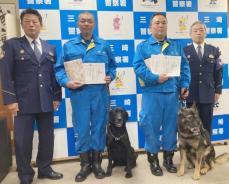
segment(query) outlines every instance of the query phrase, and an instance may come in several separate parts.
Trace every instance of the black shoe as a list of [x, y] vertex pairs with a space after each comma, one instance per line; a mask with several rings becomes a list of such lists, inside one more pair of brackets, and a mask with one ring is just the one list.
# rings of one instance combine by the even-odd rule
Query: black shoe
[[91, 153], [88, 152], [80, 154], [81, 169], [77, 175], [75, 176], [75, 180], [76, 182], [80, 182], [84, 181], [91, 172], [92, 171], [91, 164], [91, 159], [90, 154]]
[[173, 163], [173, 158], [174, 152], [168, 151], [164, 151], [163, 155], [164, 161], [163, 160], [163, 165], [166, 169], [168, 172], [173, 173], [177, 173], [177, 169]]
[[82, 167], [81, 168], [81, 169], [77, 175], [75, 176], [75, 180], [76, 182], [80, 182], [84, 181], [91, 172], [92, 170], [90, 165], [86, 165]]
[[94, 174], [97, 179], [103, 179], [105, 176], [105, 171], [102, 169], [100, 164], [95, 164], [94, 162], [92, 169], [92, 170]]
[[148, 159], [148, 160], [150, 164], [150, 169], [152, 174], [156, 176], [162, 176], [163, 174], [163, 172], [159, 164], [158, 155], [159, 154], [152, 154], [148, 152], [147, 151]]
[[92, 154], [92, 170], [94, 174], [97, 179], [103, 179], [105, 176], [105, 171], [101, 168], [101, 164], [102, 160], [101, 153], [97, 151], [93, 151]]
[[42, 173], [38, 171], [38, 178], [41, 179], [46, 179], [44, 178], [55, 180], [62, 179], [63, 178], [63, 174], [61, 173], [56, 172], [52, 170], [53, 171], [51, 171], [47, 173]]

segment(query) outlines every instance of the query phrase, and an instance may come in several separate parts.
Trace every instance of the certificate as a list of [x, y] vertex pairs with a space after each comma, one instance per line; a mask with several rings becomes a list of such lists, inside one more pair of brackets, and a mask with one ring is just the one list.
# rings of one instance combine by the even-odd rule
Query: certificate
[[82, 59], [75, 59], [77, 60], [72, 60], [64, 63], [65, 70], [69, 79], [73, 81], [77, 81], [82, 83], [85, 84], [101, 84], [105, 83], [105, 63], [84, 63], [83, 64]]
[[180, 76], [181, 58], [181, 56], [173, 56], [165, 55], [159, 54], [161, 55], [153, 55], [149, 58], [145, 60], [144, 61], [146, 65], [150, 70], [152, 73], [157, 74], [165, 74], [168, 76], [172, 77], [176, 76]]

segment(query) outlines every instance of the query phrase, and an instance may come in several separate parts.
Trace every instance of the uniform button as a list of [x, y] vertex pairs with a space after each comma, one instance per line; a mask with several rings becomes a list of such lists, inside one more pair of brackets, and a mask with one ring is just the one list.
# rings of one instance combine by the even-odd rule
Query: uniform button
[[42, 77], [42, 74], [39, 74], [39, 77]]
[[40, 84], [40, 87], [43, 87], [43, 84]]
[[203, 81], [199, 81], [200, 85], [202, 82]]
[[202, 65], [199, 66], [202, 67]]
[[202, 75], [202, 73], [199, 73], [199, 75]]

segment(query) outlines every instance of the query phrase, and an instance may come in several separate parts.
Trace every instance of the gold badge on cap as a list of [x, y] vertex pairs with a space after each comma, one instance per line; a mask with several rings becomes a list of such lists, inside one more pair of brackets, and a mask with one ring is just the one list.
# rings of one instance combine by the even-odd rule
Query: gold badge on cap
[[2, 59], [5, 55], [5, 51], [0, 47], [0, 59]]

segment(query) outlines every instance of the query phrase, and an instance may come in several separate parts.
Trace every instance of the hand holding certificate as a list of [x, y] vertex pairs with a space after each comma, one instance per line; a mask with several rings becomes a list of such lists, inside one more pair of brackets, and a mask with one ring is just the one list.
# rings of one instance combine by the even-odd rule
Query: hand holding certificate
[[179, 76], [180, 76], [180, 72], [181, 58], [180, 56], [173, 56], [165, 55], [159, 54], [161, 55], [153, 55], [149, 58], [144, 61], [146, 65], [150, 70], [152, 73], [159, 74], [165, 74], [170, 77]]
[[71, 81], [77, 81], [84, 84], [102, 84], [106, 82], [105, 79], [105, 64], [103, 63], [83, 63], [81, 59], [75, 59], [77, 60], [72, 60], [64, 63], [65, 70], [68, 76]]

